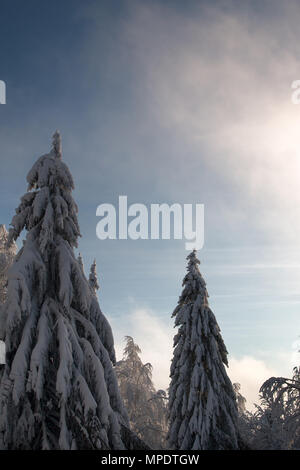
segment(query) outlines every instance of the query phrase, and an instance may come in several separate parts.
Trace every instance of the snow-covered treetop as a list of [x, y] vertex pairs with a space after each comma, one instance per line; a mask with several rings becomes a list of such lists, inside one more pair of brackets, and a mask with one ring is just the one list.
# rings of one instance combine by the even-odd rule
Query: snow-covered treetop
[[188, 270], [189, 272], [192, 268], [196, 268], [198, 272], [198, 265], [200, 265], [200, 261], [197, 257], [197, 252], [195, 248], [187, 257], [188, 262], [189, 261], [188, 266]]
[[139, 353], [140, 355], [141, 351], [140, 347], [136, 344], [131, 336], [125, 336], [126, 345], [124, 349], [124, 360], [125, 358], [129, 359], [133, 359], [135, 360], [138, 358], [140, 361], [139, 357]]
[[129, 364], [132, 368], [137, 370], [140, 369], [142, 374], [145, 374], [147, 381], [151, 380], [152, 374], [152, 365], [149, 363], [143, 364], [139, 355], [141, 351], [140, 347], [136, 344], [131, 336], [125, 336], [126, 344], [124, 348], [123, 359], [117, 363], [120, 367], [123, 364]]
[[90, 269], [89, 282], [90, 286], [94, 292], [95, 294], [98, 289], [99, 289], [99, 285], [98, 281], [97, 272], [96, 260], [94, 260], [92, 264]]
[[207, 294], [206, 283], [201, 274], [199, 270], [200, 261], [197, 257], [197, 251], [193, 250], [187, 257], [188, 262], [187, 269], [187, 273], [184, 278], [182, 284], [184, 288], [181, 295], [179, 299], [179, 304], [173, 313], [172, 317], [176, 316], [178, 310], [183, 303], [193, 302], [199, 295], [203, 297], [204, 304], [207, 304], [208, 292]]
[[73, 178], [68, 168], [62, 161], [61, 144], [61, 137], [57, 130], [53, 137], [52, 149], [49, 153], [44, 155], [39, 158], [27, 175], [28, 187], [28, 192], [21, 198], [21, 202], [11, 223], [12, 227], [9, 233], [9, 241], [16, 240], [24, 228], [30, 232], [31, 230], [34, 238], [39, 240], [39, 247], [42, 253], [46, 253], [48, 247], [53, 243], [56, 235], [60, 236], [72, 246], [77, 246], [77, 239], [80, 235], [79, 224], [78, 226], [77, 215], [78, 209], [70, 193], [74, 188]]
[[130, 336], [125, 336], [126, 343], [122, 360], [117, 363], [117, 371], [119, 378], [120, 375], [130, 383], [135, 383], [137, 387], [141, 387], [143, 390], [144, 398], [148, 402], [149, 397], [153, 397], [153, 394], [156, 393], [154, 387], [152, 383], [152, 372], [153, 366], [149, 363], [143, 363], [140, 357], [141, 350], [139, 346], [135, 343], [133, 338]]
[[84, 266], [83, 259], [81, 254], [80, 252], [77, 258], [77, 260], [83, 272], [84, 272]]
[[53, 150], [54, 156], [58, 158], [62, 158], [62, 151], [61, 136], [59, 131], [57, 129], [53, 136]]

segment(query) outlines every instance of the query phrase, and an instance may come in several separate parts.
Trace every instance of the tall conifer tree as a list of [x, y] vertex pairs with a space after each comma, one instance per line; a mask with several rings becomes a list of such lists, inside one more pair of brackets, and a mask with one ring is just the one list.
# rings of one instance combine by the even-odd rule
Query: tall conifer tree
[[183, 290], [176, 308], [172, 315], [175, 319], [175, 327], [179, 328], [178, 332], [174, 339], [174, 352], [171, 367], [171, 381], [169, 393], [169, 417], [170, 423], [168, 439], [170, 449], [186, 450], [205, 450], [238, 449], [237, 410], [234, 390], [225, 370], [227, 364], [227, 352], [215, 317], [208, 304], [208, 296], [205, 282], [199, 270], [199, 261], [194, 250], [187, 258], [188, 262], [187, 273], [183, 281]]
[[96, 260], [94, 260], [91, 266], [90, 270], [89, 279], [89, 283], [91, 288], [94, 292], [96, 295], [97, 290], [99, 290], [100, 285], [99, 287], [97, 272]]
[[0, 386], [0, 449], [124, 449], [120, 428], [126, 426], [128, 421], [119, 393], [117, 382], [113, 368], [114, 352], [113, 338], [109, 324], [103, 315], [73, 251], [80, 233], [77, 218], [77, 207], [72, 197], [73, 179], [62, 158], [60, 134], [55, 132], [52, 150], [38, 159], [27, 176], [28, 192], [24, 195], [12, 221], [9, 236], [11, 242], [17, 239], [23, 229], [27, 230], [26, 241], [19, 252], [9, 273], [8, 286], [8, 298], [0, 319], [0, 337], [6, 342], [6, 362]]

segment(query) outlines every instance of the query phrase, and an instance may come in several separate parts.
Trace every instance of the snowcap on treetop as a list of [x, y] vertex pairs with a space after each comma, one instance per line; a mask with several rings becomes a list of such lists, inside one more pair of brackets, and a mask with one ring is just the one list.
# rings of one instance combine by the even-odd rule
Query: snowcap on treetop
[[192, 264], [200, 264], [200, 260], [197, 257], [197, 251], [196, 249], [192, 249], [194, 250], [188, 255], [186, 259]]
[[62, 153], [61, 136], [58, 130], [53, 134], [52, 147], [50, 152], [41, 156], [35, 163], [27, 175], [28, 191], [39, 189], [48, 186], [53, 190], [58, 185], [63, 187], [68, 191], [74, 189], [74, 184], [72, 176], [66, 164], [61, 160]]
[[90, 271], [89, 279], [89, 283], [95, 294], [97, 290], [98, 290], [100, 286], [99, 287], [97, 272], [96, 264], [96, 260], [95, 258], [91, 266]]
[[45, 252], [45, 248], [51, 243], [58, 234], [68, 241], [71, 246], [76, 247], [80, 232], [77, 217], [78, 208], [71, 194], [74, 188], [74, 184], [72, 176], [67, 166], [61, 159], [61, 138], [58, 130], [53, 137], [53, 143], [50, 152], [41, 156], [33, 165], [26, 178], [28, 183], [27, 191], [21, 199], [21, 202], [11, 223], [12, 227], [9, 232], [9, 242], [17, 239], [24, 227], [30, 233], [27, 237], [31, 237], [31, 230], [38, 231], [40, 236], [39, 241], [42, 252]]
[[206, 289], [206, 283], [199, 269], [200, 262], [197, 256], [197, 250], [193, 248], [193, 250], [186, 258], [188, 261], [187, 269], [187, 273], [183, 280], [182, 285], [186, 285], [188, 290], [192, 291], [197, 293], [200, 288], [204, 290], [203, 291], [207, 302], [208, 297], [209, 297], [208, 293]]
[[62, 158], [62, 148], [61, 135], [59, 131], [57, 130], [56, 130], [53, 136], [53, 140], [52, 142], [53, 146], [53, 150], [54, 156], [58, 158]]
[[[197, 257], [197, 252], [195, 248], [187, 257], [186, 259], [188, 260], [187, 270], [190, 274], [198, 277], [198, 276], [202, 278], [201, 274], [199, 270], [200, 261]], [[205, 283], [203, 279], [204, 285]]]
[[83, 271], [84, 271], [84, 267], [83, 260], [81, 253], [79, 252], [77, 260], [82, 270]]

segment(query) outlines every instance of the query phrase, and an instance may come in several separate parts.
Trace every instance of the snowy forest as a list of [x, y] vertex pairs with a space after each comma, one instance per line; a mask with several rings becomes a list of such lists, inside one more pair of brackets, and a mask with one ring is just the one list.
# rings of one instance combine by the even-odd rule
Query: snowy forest
[[[99, 286], [96, 262], [91, 265], [88, 276], [84, 275], [84, 253], [76, 255], [80, 230], [77, 217], [78, 209], [72, 195], [74, 184], [72, 175], [63, 160], [60, 132], [55, 131], [50, 152], [40, 157], [27, 174], [28, 190], [21, 198], [8, 231], [4, 225], [0, 225], [0, 338], [5, 352], [0, 368], [0, 450], [7, 450], [219, 450], [300, 449], [300, 367], [291, 371], [290, 377], [271, 377], [261, 385], [259, 401], [252, 412], [248, 411], [243, 393], [243, 384], [232, 383], [227, 373], [228, 353], [216, 317], [209, 304], [206, 283], [200, 272], [198, 255], [195, 250], [187, 255], [187, 272], [182, 274], [182, 291], [172, 314], [175, 332], [168, 390], [157, 390], [153, 382], [151, 363], [142, 363], [140, 346], [130, 334], [124, 338], [123, 358], [116, 358], [113, 331], [99, 304], [98, 295]], [[18, 251], [16, 243], [21, 237], [23, 246]]]

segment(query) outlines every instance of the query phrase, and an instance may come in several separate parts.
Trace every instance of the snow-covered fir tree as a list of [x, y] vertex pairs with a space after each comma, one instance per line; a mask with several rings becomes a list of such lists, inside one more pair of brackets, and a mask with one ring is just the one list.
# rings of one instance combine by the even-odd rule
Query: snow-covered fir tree
[[[97, 332], [110, 355], [111, 360], [114, 365], [116, 360], [114, 346], [112, 331], [110, 326], [106, 318], [102, 313], [97, 300], [96, 294], [99, 287], [97, 275], [96, 261], [94, 261], [91, 266], [90, 271], [89, 278], [88, 282], [92, 293], [93, 294], [91, 304], [91, 319]], [[77, 259], [83, 273], [84, 273], [84, 265], [83, 258], [80, 252]]]
[[90, 271], [89, 278], [89, 282], [90, 286], [94, 292], [95, 294], [99, 288], [99, 284], [98, 280], [97, 271], [96, 260], [94, 260], [91, 266]]
[[84, 273], [84, 266], [83, 259], [81, 254], [80, 252], [77, 258], [77, 260], [81, 268], [83, 273]]
[[73, 179], [62, 158], [60, 134], [56, 132], [53, 139], [53, 147], [49, 153], [39, 158], [27, 175], [28, 191], [22, 198], [11, 223], [12, 227], [9, 233], [9, 242], [16, 240], [23, 229], [27, 230], [26, 240], [9, 271], [7, 301], [0, 319], [0, 336], [6, 343], [6, 363], [0, 386], [0, 449], [121, 449], [125, 447], [121, 434], [121, 428], [127, 429], [128, 418], [122, 402], [112, 364], [115, 360], [113, 340], [111, 329], [101, 311], [74, 253], [80, 233], [77, 218], [77, 207], [72, 197]]
[[152, 365], [149, 363], [143, 364], [140, 355], [141, 351], [138, 345], [134, 341], [132, 337], [127, 336], [123, 359], [116, 364], [116, 370], [121, 394], [128, 413], [132, 430], [152, 449], [163, 449], [166, 445], [167, 419], [167, 400], [166, 393], [162, 390], [156, 391], [152, 381]]
[[8, 233], [6, 229], [5, 225], [1, 224], [0, 227], [0, 304], [3, 304], [5, 302], [7, 294], [7, 280], [8, 270], [11, 265], [16, 254], [17, 248], [14, 242], [8, 246]]
[[234, 390], [226, 372], [227, 358], [227, 352], [215, 317], [209, 306], [206, 284], [199, 270], [199, 261], [194, 250], [187, 258], [188, 262], [187, 273], [183, 281], [183, 290], [176, 308], [172, 315], [175, 319], [175, 327], [179, 328], [178, 332], [174, 339], [174, 350], [170, 373], [171, 381], [169, 392], [169, 429], [168, 440], [170, 448], [181, 450], [210, 450], [237, 449], [239, 445], [239, 439], [237, 427], [237, 408]]

